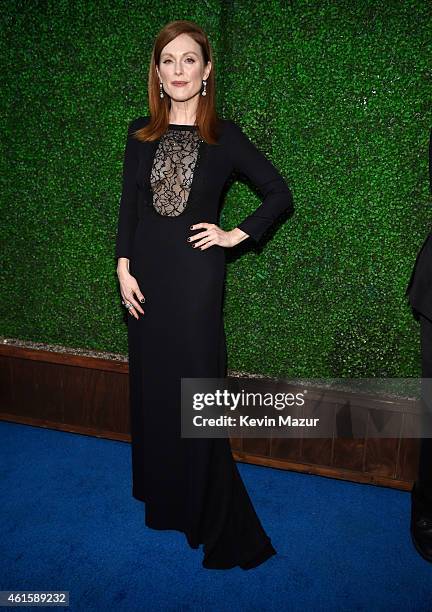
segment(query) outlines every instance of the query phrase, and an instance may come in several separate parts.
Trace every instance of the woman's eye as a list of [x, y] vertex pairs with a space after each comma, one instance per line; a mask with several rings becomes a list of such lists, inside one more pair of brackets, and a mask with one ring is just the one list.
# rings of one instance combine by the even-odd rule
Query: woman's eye
[[[187, 57], [187, 60], [191, 60], [192, 63], [195, 63], [195, 60], [193, 58], [189, 57], [188, 59]], [[170, 59], [167, 59], [163, 61], [164, 64], [171, 61]]]

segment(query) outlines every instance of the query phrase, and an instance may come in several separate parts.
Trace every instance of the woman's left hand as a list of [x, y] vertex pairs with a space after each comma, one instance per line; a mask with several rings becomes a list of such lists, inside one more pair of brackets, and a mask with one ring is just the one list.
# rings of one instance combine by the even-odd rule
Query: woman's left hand
[[202, 250], [206, 249], [214, 245], [218, 245], [224, 247], [233, 247], [248, 237], [248, 235], [237, 227], [229, 231], [225, 231], [215, 224], [203, 222], [195, 224], [190, 227], [191, 230], [202, 229], [204, 230], [191, 236], [187, 239], [192, 245], [193, 248], [199, 248]]

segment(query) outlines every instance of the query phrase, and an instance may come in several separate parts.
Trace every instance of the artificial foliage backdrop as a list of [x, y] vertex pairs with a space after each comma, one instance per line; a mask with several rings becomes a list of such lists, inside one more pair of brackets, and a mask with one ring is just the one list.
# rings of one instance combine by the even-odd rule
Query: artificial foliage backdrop
[[[404, 294], [418, 250], [429, 230], [432, 210], [428, 182], [428, 141], [432, 118], [430, 104], [432, 38], [432, 7], [428, 0], [303, 1], [171, 2], [79, 0], [6, 1], [1, 10], [2, 136], [1, 156], [2, 250], [2, 336], [127, 354], [126, 314], [119, 295], [114, 248], [126, 130], [130, 119], [147, 114], [147, 73], [153, 41], [158, 31], [171, 19], [193, 19], [206, 30], [215, 53], [218, 115], [235, 120], [284, 175], [294, 195], [295, 216], [276, 226], [258, 248], [245, 242], [228, 252], [225, 313], [230, 370], [284, 377], [369, 376], [419, 376], [419, 325], [411, 316]], [[221, 227], [231, 229], [260, 204], [259, 194], [245, 182], [233, 179], [225, 193]]]

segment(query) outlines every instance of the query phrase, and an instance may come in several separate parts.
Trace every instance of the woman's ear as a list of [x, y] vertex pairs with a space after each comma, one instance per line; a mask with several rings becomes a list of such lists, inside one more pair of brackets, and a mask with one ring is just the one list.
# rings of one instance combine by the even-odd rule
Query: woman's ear
[[212, 65], [210, 61], [208, 61], [206, 66], [206, 70], [207, 74], [204, 78], [206, 81], [209, 76], [211, 71], [211, 67]]

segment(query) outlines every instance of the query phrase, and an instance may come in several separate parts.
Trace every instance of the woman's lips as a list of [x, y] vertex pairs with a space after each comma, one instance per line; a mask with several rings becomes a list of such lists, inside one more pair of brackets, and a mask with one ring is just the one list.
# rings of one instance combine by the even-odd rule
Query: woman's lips
[[181, 87], [186, 85], [188, 83], [186, 82], [173, 82], [172, 84], [177, 87]]

